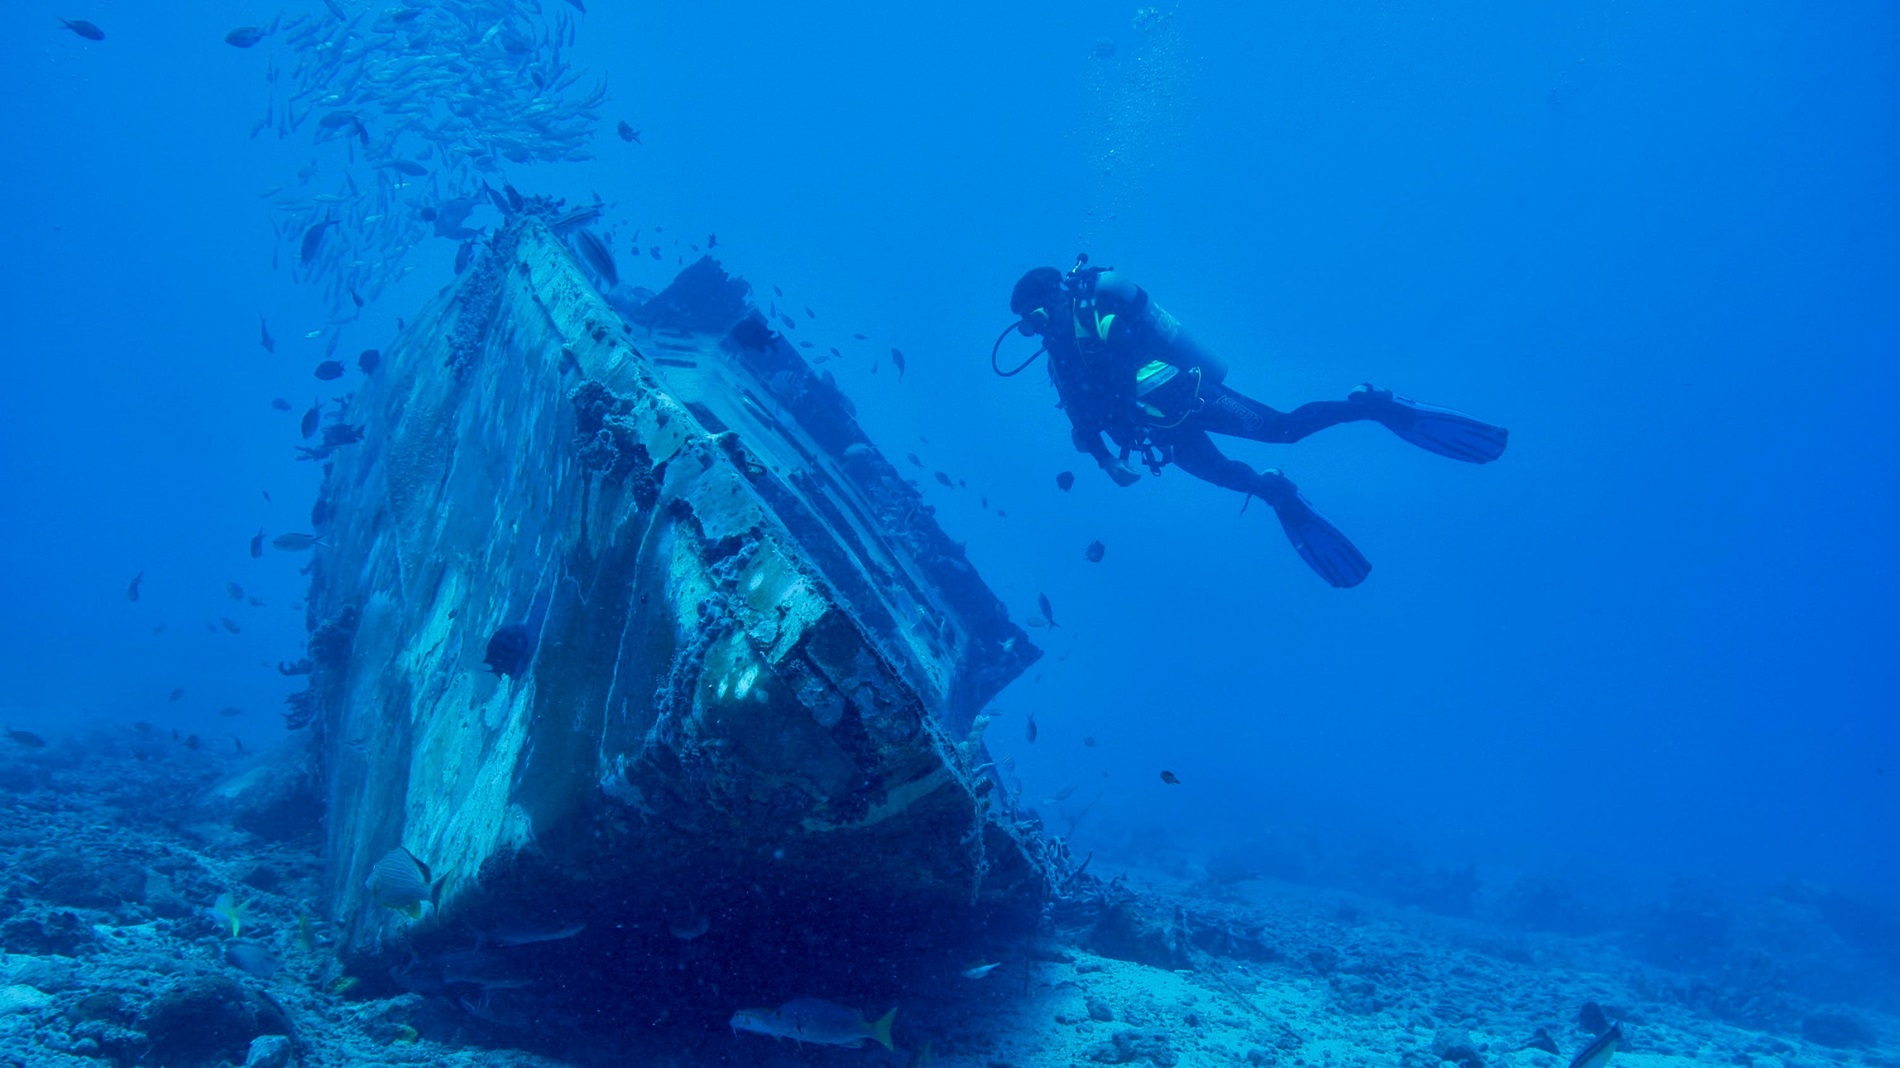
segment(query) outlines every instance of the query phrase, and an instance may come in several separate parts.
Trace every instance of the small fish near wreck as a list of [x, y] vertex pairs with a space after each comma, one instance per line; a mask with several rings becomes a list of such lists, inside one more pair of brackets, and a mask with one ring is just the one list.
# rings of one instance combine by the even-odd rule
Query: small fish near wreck
[[1613, 1024], [1581, 1051], [1572, 1061], [1569, 1068], [1604, 1068], [1618, 1049], [1623, 1039], [1619, 1024]]
[[13, 729], [9, 727], [4, 730], [10, 740], [24, 748], [39, 749], [46, 748], [47, 744], [43, 738], [29, 731]]
[[583, 260], [609, 289], [618, 284], [619, 277], [612, 253], [604, 241], [590, 230], [583, 228], [578, 228], [572, 232], [578, 252]]
[[251, 48], [269, 36], [275, 29], [274, 23], [272, 28], [263, 28], [252, 26], [240, 26], [232, 29], [224, 37], [225, 42], [231, 46], [243, 49]]
[[58, 20], [67, 28], [79, 36], [94, 41], [102, 41], [106, 38], [104, 32], [96, 25], [84, 19], [70, 20], [59, 18]]
[[860, 1047], [868, 1038], [893, 1051], [891, 1028], [896, 1009], [892, 1010], [876, 1021], [866, 1021], [857, 1010], [819, 999], [796, 999], [776, 1009], [741, 1009], [733, 1015], [729, 1024], [735, 1032], [743, 1031], [778, 1038], [791, 1038], [800, 1043], [848, 1047]]
[[433, 904], [440, 889], [441, 880], [432, 880], [429, 868], [405, 848], [398, 846], [387, 853], [375, 864], [365, 884], [375, 905], [405, 914], [412, 919], [420, 918], [425, 904]]
[[545, 619], [552, 592], [551, 588], [537, 594], [524, 621], [503, 625], [496, 630], [487, 644], [483, 664], [496, 675], [506, 677], [519, 677], [526, 674], [532, 664], [540, 632]]
[[231, 941], [225, 948], [223, 955], [225, 962], [257, 978], [268, 979], [282, 969], [282, 962], [263, 946], [250, 941]]

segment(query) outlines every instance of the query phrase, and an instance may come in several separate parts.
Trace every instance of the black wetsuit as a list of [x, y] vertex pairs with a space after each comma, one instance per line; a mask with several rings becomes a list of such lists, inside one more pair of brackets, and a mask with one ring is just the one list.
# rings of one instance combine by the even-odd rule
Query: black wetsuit
[[[1102, 273], [1091, 295], [1085, 290], [1054, 310], [1056, 327], [1047, 334], [1051, 376], [1073, 425], [1075, 447], [1102, 462], [1109, 456], [1100, 436], [1106, 434], [1125, 450], [1140, 451], [1154, 462], [1175, 464], [1191, 476], [1275, 503], [1293, 491], [1284, 478], [1254, 469], [1223, 454], [1208, 435], [1221, 434], [1272, 443], [1290, 443], [1340, 423], [1373, 418], [1366, 405], [1343, 401], [1313, 401], [1289, 412], [1282, 412], [1220, 384], [1225, 365], [1193, 339], [1135, 283], [1112, 272]], [[1148, 369], [1147, 382], [1137, 380]]]

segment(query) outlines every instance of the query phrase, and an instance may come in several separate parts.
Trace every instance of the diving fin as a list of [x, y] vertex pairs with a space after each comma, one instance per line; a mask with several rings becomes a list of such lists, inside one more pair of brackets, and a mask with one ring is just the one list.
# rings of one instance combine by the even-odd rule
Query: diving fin
[[1398, 436], [1416, 446], [1439, 455], [1470, 463], [1485, 463], [1498, 459], [1506, 449], [1509, 431], [1505, 428], [1486, 423], [1454, 410], [1417, 402], [1365, 384], [1348, 395], [1349, 402], [1373, 406], [1372, 417]]
[[1273, 506], [1287, 537], [1303, 560], [1323, 579], [1335, 588], [1350, 588], [1358, 585], [1369, 575], [1372, 565], [1348, 539], [1295, 491]]

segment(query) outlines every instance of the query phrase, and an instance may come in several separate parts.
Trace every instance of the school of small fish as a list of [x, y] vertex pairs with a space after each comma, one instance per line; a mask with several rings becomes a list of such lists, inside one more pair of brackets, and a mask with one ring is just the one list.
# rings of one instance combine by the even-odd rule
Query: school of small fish
[[470, 215], [493, 202], [508, 167], [589, 159], [608, 87], [568, 61], [579, 16], [566, 10], [500, 0], [405, 0], [395, 5], [337, 0], [321, 12], [298, 15], [266, 28], [237, 26], [224, 39], [236, 48], [285, 51], [267, 62], [268, 100], [250, 135], [273, 131], [280, 139], [309, 133], [314, 155], [290, 183], [265, 191], [277, 213], [277, 237], [294, 248], [291, 269], [299, 279], [323, 286], [332, 328], [355, 319], [362, 307], [414, 268], [405, 260], [432, 236], [466, 243], [481, 232], [470, 224]]

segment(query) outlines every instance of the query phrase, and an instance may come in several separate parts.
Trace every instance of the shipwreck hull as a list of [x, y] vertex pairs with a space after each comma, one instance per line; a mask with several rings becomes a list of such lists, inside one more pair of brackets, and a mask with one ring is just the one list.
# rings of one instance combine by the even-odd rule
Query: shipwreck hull
[[[416, 317], [344, 414], [363, 438], [328, 455], [309, 608], [313, 677], [298, 705], [310, 720], [329, 787], [327, 852], [330, 905], [345, 958], [486, 1012], [509, 1000], [611, 1017], [624, 996], [594, 1004], [574, 976], [612, 974], [617, 990], [690, 972], [709, 998], [811, 994], [774, 985], [774, 972], [868, 982], [921, 945], [1033, 924], [1050, 875], [1039, 838], [994, 809], [972, 718], [1038, 655], [909, 487], [863, 438], [844, 398], [744, 303], [745, 286], [703, 260], [626, 319], [602, 300], [558, 237], [531, 220], [499, 235], [461, 282]], [[415, 919], [375, 902], [365, 882], [377, 860], [399, 844], [431, 867], [436, 899]], [[516, 670], [498, 677], [483, 662], [511, 660]]]

